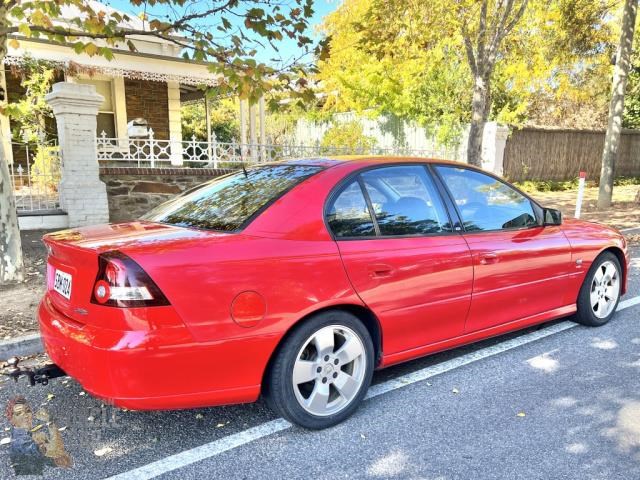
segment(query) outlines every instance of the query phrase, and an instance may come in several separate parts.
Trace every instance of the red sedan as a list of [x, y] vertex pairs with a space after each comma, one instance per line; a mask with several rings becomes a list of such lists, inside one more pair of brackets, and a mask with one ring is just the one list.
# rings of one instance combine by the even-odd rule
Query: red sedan
[[561, 217], [558, 211], [545, 208], [502, 179], [461, 163], [409, 158], [366, 158], [357, 160], [315, 159], [260, 165], [213, 180], [158, 207], [140, 221], [70, 230], [44, 236], [49, 251], [47, 289], [38, 311], [44, 344], [52, 360], [96, 397], [130, 409], [174, 409], [255, 401], [262, 394], [274, 410], [294, 423], [310, 428], [325, 428], [353, 414], [372, 380], [372, 370], [572, 314], [582, 324], [599, 327], [610, 320], [626, 287], [629, 256], [623, 235], [608, 227]]

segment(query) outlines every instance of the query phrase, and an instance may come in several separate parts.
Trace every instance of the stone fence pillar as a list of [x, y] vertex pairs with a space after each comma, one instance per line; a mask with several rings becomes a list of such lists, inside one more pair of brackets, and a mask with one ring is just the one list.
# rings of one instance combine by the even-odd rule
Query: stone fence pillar
[[494, 122], [487, 122], [484, 128], [481, 160], [482, 164], [482, 168], [495, 174], [501, 176], [504, 174], [504, 153], [509, 132], [509, 128]]
[[99, 166], [97, 156], [96, 129], [97, 114], [104, 97], [96, 93], [95, 87], [91, 85], [61, 82], [53, 85], [52, 92], [44, 97], [52, 108], [56, 120], [62, 165], [62, 177], [59, 186], [60, 203], [61, 209], [67, 212], [70, 227], [82, 226], [108, 222], [109, 218], [108, 202], [105, 184], [99, 178]]

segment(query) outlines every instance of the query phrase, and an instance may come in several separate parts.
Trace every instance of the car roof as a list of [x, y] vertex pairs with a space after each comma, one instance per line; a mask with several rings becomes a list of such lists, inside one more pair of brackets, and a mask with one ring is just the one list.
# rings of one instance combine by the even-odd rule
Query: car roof
[[432, 163], [458, 165], [467, 165], [465, 163], [449, 160], [425, 157], [411, 157], [376, 155], [346, 155], [344, 156], [333, 156], [309, 158], [301, 158], [288, 160], [284, 160], [277, 163], [307, 165], [314, 165], [326, 168], [347, 163], [357, 163], [362, 166], [381, 164], [404, 163]]

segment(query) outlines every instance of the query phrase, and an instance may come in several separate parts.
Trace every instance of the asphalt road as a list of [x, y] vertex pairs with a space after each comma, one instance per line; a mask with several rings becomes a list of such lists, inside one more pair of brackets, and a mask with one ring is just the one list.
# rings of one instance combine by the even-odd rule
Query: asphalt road
[[[128, 472], [128, 478], [145, 473], [138, 469], [150, 464], [143, 479], [157, 473], [161, 479], [246, 478], [299, 478], [544, 479], [640, 479], [640, 304], [619, 311], [611, 324], [596, 329], [579, 326], [564, 330], [566, 322], [556, 322], [380, 371], [374, 377], [375, 388], [392, 390], [366, 400], [357, 413], [345, 423], [321, 432], [306, 431], [277, 420], [263, 403], [175, 412], [129, 412], [107, 407], [82, 392], [81, 387], [72, 381], [54, 380], [48, 387], [28, 388], [23, 384], [3, 383], [0, 387], [0, 403], [23, 394], [35, 410], [44, 405], [58, 426], [75, 466], [70, 470], [48, 467], [45, 472], [46, 479], [100, 479]], [[640, 295], [640, 261], [634, 261], [626, 300]], [[6, 444], [0, 448], [0, 478], [14, 478]], [[186, 455], [179, 455], [158, 466], [157, 461], [204, 445], [190, 454], [208, 458], [192, 463]], [[0, 437], [8, 436], [8, 420], [3, 417], [0, 423]], [[265, 435], [264, 429], [272, 428], [276, 433]], [[260, 438], [248, 443], [251, 433]], [[542, 332], [544, 338], [529, 340]], [[640, 248], [633, 255], [640, 260]]]

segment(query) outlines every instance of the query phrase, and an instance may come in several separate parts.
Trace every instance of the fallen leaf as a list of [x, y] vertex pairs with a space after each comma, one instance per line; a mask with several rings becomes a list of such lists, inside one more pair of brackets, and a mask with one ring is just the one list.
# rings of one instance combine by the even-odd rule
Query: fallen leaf
[[453, 394], [459, 394], [459, 390], [457, 388], [453, 388], [452, 391]]
[[92, 416], [89, 416], [87, 419], [88, 421], [92, 422], [96, 419]]
[[43, 426], [43, 424], [40, 424], [30, 430], [31, 432], [35, 432], [42, 428]]
[[516, 416], [519, 417], [524, 417], [526, 416], [525, 412], [518, 412]]
[[5, 437], [0, 440], [0, 445], [5, 445], [10, 443], [11, 442], [11, 438], [9, 437]]
[[366, 436], [364, 434], [360, 434], [360, 435], [362, 439], [366, 439]]
[[61, 432], [62, 432], [66, 430], [67, 428], [67, 426], [64, 426], [57, 429]]
[[86, 395], [86, 392], [82, 391], [78, 393], [80, 394], [78, 395], [82, 396]]
[[195, 415], [196, 420], [197, 419], [201, 419], [205, 417], [201, 414], [199, 413]]
[[103, 447], [103, 448], [95, 450], [94, 453], [96, 456], [100, 457], [105, 455], [113, 450], [111, 447]]
[[225, 424], [223, 423], [218, 423], [216, 426], [216, 428], [220, 428], [225, 426]]
[[49, 400], [49, 401], [53, 399], [54, 397], [55, 399], [55, 394], [51, 393], [50, 392], [47, 396], [47, 400]]

